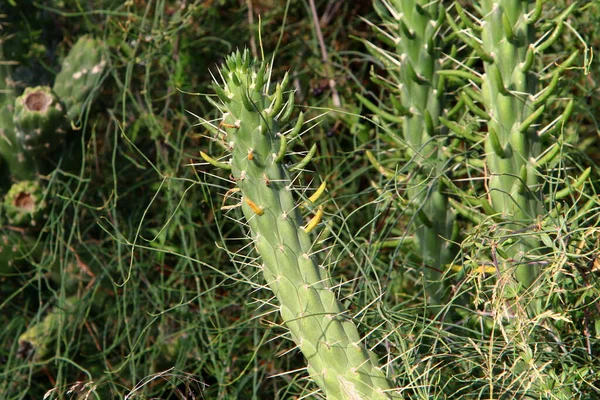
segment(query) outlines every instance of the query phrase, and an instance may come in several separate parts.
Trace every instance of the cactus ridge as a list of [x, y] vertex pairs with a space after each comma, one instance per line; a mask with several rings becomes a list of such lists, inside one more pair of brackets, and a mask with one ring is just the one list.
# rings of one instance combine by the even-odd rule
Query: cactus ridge
[[[286, 167], [282, 153], [287, 150], [287, 143], [297, 135], [299, 129], [298, 122], [292, 129], [284, 130], [293, 102], [293, 96], [287, 93], [287, 74], [281, 83], [273, 86], [270, 81], [270, 70], [265, 63], [258, 63], [251, 59], [248, 53], [238, 51], [227, 58], [225, 65], [219, 71], [223, 80], [215, 89], [221, 104], [214, 102], [222, 113], [222, 122], [218, 129], [225, 131], [232, 158], [226, 162], [231, 166], [231, 176], [236, 183], [242, 198], [241, 207], [250, 229], [254, 245], [263, 262], [261, 269], [269, 287], [280, 301], [280, 313], [295, 343], [307, 359], [309, 374], [325, 393], [328, 399], [387, 399], [392, 397], [390, 383], [377, 365], [377, 357], [363, 346], [357, 329], [328, 285], [326, 271], [319, 267], [312, 256], [313, 244], [307, 232], [316, 227], [322, 215], [322, 209], [315, 208], [316, 214], [312, 221], [303, 228], [300, 208], [294, 199], [290, 169]], [[310, 161], [306, 157], [300, 163], [302, 168]], [[318, 199], [311, 197], [311, 204]]]
[[76, 122], [80, 117], [84, 103], [89, 94], [95, 89], [103, 71], [106, 63], [103, 54], [102, 41], [86, 36], [82, 36], [75, 44], [63, 62], [60, 73], [56, 76], [53, 88], [54, 91], [65, 105], [67, 115], [69, 120]]

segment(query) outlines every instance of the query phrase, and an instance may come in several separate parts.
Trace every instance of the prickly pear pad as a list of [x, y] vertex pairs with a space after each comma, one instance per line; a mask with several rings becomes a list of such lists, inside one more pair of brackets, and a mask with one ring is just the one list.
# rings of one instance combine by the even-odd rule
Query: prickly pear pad
[[[213, 129], [231, 151], [231, 158], [223, 164], [202, 153], [204, 159], [214, 165], [229, 169], [242, 197], [241, 206], [250, 229], [254, 244], [263, 262], [262, 270], [268, 285], [279, 301], [281, 315], [294, 341], [307, 359], [310, 376], [325, 393], [328, 399], [387, 399], [393, 397], [389, 381], [378, 367], [375, 355], [363, 347], [357, 328], [346, 315], [344, 309], [328, 285], [325, 271], [319, 267], [311, 255], [315, 250], [307, 233], [316, 224], [308, 224], [303, 229], [300, 209], [293, 196], [289, 171], [283, 162], [288, 142], [296, 136], [302, 124], [302, 116], [291, 129], [285, 129], [293, 107], [293, 93], [289, 91], [287, 75], [280, 84], [274, 85], [270, 82], [270, 72], [266, 64], [253, 61], [247, 52], [238, 52], [227, 58], [226, 63], [219, 71], [224, 82], [214, 86], [220, 102], [210, 100], [222, 114], [222, 123]], [[306, 158], [297, 165], [300, 170], [307, 164]]]

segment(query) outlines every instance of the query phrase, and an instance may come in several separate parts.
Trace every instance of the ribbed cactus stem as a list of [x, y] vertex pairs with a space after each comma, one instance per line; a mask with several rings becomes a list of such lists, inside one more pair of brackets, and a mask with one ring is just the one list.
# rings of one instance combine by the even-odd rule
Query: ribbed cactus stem
[[[288, 146], [284, 144], [298, 134], [301, 120], [290, 130], [284, 130], [293, 106], [293, 97], [287, 94], [287, 77], [278, 85], [269, 84], [270, 73], [263, 62], [257, 65], [246, 52], [238, 52], [228, 57], [220, 72], [224, 81], [216, 90], [222, 103], [213, 102], [224, 115], [220, 128], [226, 132], [227, 145], [231, 150], [231, 175], [240, 190], [242, 210], [250, 229], [254, 245], [262, 259], [262, 272], [267, 283], [279, 302], [281, 316], [293, 339], [308, 361], [308, 372], [330, 400], [341, 399], [392, 399], [390, 382], [379, 368], [376, 356], [366, 349], [356, 327], [328, 284], [325, 270], [318, 266], [312, 255], [316, 250], [307, 232], [314, 229], [323, 212], [317, 209], [312, 221], [304, 226], [300, 208], [294, 198], [289, 171], [283, 161]], [[300, 163], [297, 167], [304, 167], [308, 161], [306, 156]], [[205, 159], [213, 164], [212, 158], [204, 154]]]
[[444, 78], [436, 73], [440, 68], [442, 39], [440, 33], [442, 23], [445, 17], [444, 10], [439, 1], [423, 0], [388, 0], [375, 3], [376, 9], [384, 21], [389, 36], [395, 44], [396, 63], [389, 65], [398, 82], [400, 109], [409, 111], [404, 114], [402, 126], [403, 135], [408, 147], [408, 153], [414, 166], [414, 172], [410, 174], [408, 196], [413, 206], [418, 212], [415, 219], [418, 244], [429, 277], [432, 281], [430, 293], [435, 300], [441, 293], [436, 293], [438, 285], [434, 282], [440, 279], [440, 274], [454, 257], [450, 242], [454, 221], [454, 214], [449, 209], [447, 197], [442, 192], [442, 186], [439, 177], [444, 171], [446, 160], [442, 150], [444, 132], [439, 122], [439, 118], [443, 108]]
[[[491, 62], [484, 62], [485, 74], [482, 86], [483, 101], [491, 118], [488, 123], [488, 137], [485, 145], [488, 168], [490, 197], [495, 210], [514, 223], [506, 228], [516, 230], [526, 228], [533, 222], [540, 213], [540, 193], [536, 170], [535, 159], [540, 153], [540, 144], [532, 124], [544, 109], [533, 104], [533, 96], [536, 92], [537, 82], [536, 76], [530, 71], [534, 49], [534, 27], [529, 19], [534, 9], [534, 2], [526, 0], [482, 0], [481, 11], [483, 16], [482, 49], [490, 56]], [[507, 254], [517, 261], [522, 260], [524, 256], [537, 246], [537, 241], [526, 236], [518, 239]], [[533, 264], [522, 263], [515, 269], [516, 277], [522, 284], [529, 286], [538, 275], [537, 268]]]

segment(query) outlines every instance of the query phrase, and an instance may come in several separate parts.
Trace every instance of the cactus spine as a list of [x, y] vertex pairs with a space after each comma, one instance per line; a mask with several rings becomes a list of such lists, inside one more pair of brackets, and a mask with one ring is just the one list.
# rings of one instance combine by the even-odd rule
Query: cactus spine
[[294, 93], [286, 93], [288, 76], [269, 93], [270, 72], [264, 63], [256, 65], [247, 52], [238, 52], [228, 57], [221, 71], [224, 83], [215, 87], [221, 104], [214, 103], [224, 117], [218, 130], [226, 132], [227, 147], [231, 150], [231, 159], [222, 164], [203, 153], [203, 158], [212, 164], [229, 169], [242, 197], [241, 206], [251, 231], [254, 244], [263, 261], [262, 270], [268, 285], [280, 303], [280, 313], [294, 341], [308, 360], [308, 370], [312, 378], [325, 393], [328, 399], [386, 399], [392, 396], [390, 383], [377, 365], [377, 358], [361, 344], [361, 339], [354, 323], [344, 315], [345, 311], [328, 285], [325, 273], [316, 263], [311, 254], [314, 250], [307, 232], [314, 228], [323, 212], [318, 208], [312, 221], [302, 228], [302, 215], [292, 195], [290, 170], [300, 169], [306, 165], [315, 148], [296, 166], [288, 170], [283, 162], [288, 142], [297, 136], [302, 124], [301, 116], [290, 133], [283, 130], [292, 112]]
[[440, 30], [446, 14], [439, 1], [421, 0], [386, 1], [374, 1], [375, 9], [384, 22], [373, 26], [394, 49], [393, 53], [366, 42], [370, 52], [386, 66], [390, 79], [395, 85], [391, 88], [396, 114], [388, 118], [378, 109], [373, 109], [382, 119], [394, 124], [401, 121], [403, 134], [407, 147], [407, 154], [414, 166], [408, 182], [408, 197], [416, 212], [416, 237], [427, 275], [431, 279], [429, 292], [433, 299], [439, 300], [439, 286], [440, 272], [453, 261], [454, 253], [449, 240], [452, 235], [455, 218], [449, 207], [447, 196], [442, 193], [443, 186], [439, 177], [444, 171], [446, 159], [442, 151], [444, 129], [438, 121], [443, 109], [444, 78], [435, 73], [441, 68], [441, 40]]

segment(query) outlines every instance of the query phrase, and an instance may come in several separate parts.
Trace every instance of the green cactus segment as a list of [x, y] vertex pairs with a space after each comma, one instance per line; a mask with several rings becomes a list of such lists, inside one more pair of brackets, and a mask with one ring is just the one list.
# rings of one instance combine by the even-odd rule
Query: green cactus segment
[[[532, 104], [537, 87], [537, 80], [534, 73], [530, 71], [532, 45], [535, 41], [533, 24], [529, 24], [528, 17], [533, 11], [534, 5], [531, 1], [505, 0], [485, 0], [480, 3], [484, 22], [481, 34], [483, 50], [491, 56], [492, 62], [484, 62], [485, 74], [482, 86], [483, 101], [491, 118], [488, 122], [488, 136], [485, 145], [488, 168], [490, 196], [494, 209], [507, 219], [516, 222], [508, 229], [521, 229], [532, 223], [541, 212], [539, 184], [537, 176], [535, 159], [541, 154], [541, 146], [532, 125], [544, 109]], [[537, 240], [521, 238], [509, 251], [510, 257], [519, 260], [537, 246]], [[522, 263], [515, 271], [517, 279], [528, 287], [538, 275], [535, 265]]]
[[19, 336], [18, 341], [19, 344], [18, 355], [23, 358], [31, 359], [34, 361], [43, 361], [49, 356], [53, 348], [56, 344], [56, 333], [60, 326], [66, 324], [69, 313], [71, 313], [79, 299], [76, 295], [65, 299], [62, 305], [53, 307], [51, 311], [40, 321], [30, 326], [24, 333]]
[[264, 63], [257, 65], [246, 52], [229, 56], [220, 72], [224, 82], [216, 91], [222, 103], [216, 105], [223, 114], [222, 129], [226, 130], [228, 146], [233, 151], [230, 161], [232, 178], [236, 181], [242, 196], [241, 204], [257, 250], [262, 259], [264, 277], [279, 301], [281, 315], [294, 341], [308, 360], [310, 375], [325, 393], [328, 399], [387, 399], [392, 397], [390, 383], [377, 365], [377, 357], [363, 347], [356, 326], [345, 315], [345, 311], [327, 284], [326, 273], [311, 256], [314, 251], [311, 240], [302, 227], [302, 216], [291, 189], [292, 181], [281, 156], [282, 142], [294, 128], [284, 129], [293, 97], [287, 94], [287, 79], [275, 87], [269, 83], [270, 72]]
[[39, 216], [45, 208], [44, 191], [39, 182], [35, 181], [22, 181], [12, 185], [10, 189], [4, 198], [3, 209], [9, 225], [20, 226], [35, 225]]
[[84, 103], [88, 97], [96, 88], [106, 63], [103, 54], [103, 47], [101, 41], [87, 36], [82, 36], [75, 44], [63, 62], [61, 70], [57, 76], [53, 88], [54, 91], [65, 105], [68, 119], [71, 121], [77, 122], [80, 117]]
[[66, 116], [63, 105], [47, 86], [38, 86], [40, 87], [27, 88], [24, 93], [15, 100], [14, 114], [13, 119], [17, 141], [25, 152], [34, 155], [38, 155], [49, 152], [62, 145], [65, 139], [68, 127]]
[[[437, 178], [443, 173], [447, 160], [442, 151], [444, 130], [439, 120], [443, 107], [444, 78], [436, 72], [440, 69], [442, 39], [440, 32], [442, 23], [445, 17], [444, 10], [439, 1], [422, 0], [375, 1], [375, 9], [383, 20], [386, 28], [385, 34], [394, 47], [395, 54], [386, 53], [388, 58], [385, 62], [387, 69], [398, 84], [398, 91], [392, 94], [399, 97], [400, 111], [407, 110], [402, 119], [403, 135], [408, 147], [407, 151], [414, 169], [409, 182], [408, 196], [420, 216], [426, 214], [428, 221], [416, 217], [417, 228], [416, 236], [424, 263], [432, 268], [427, 269], [432, 280], [438, 280], [440, 271], [454, 259], [454, 252], [450, 243], [455, 218], [449, 207], [447, 197], [442, 192], [441, 180]], [[372, 52], [381, 55], [383, 50]]]

